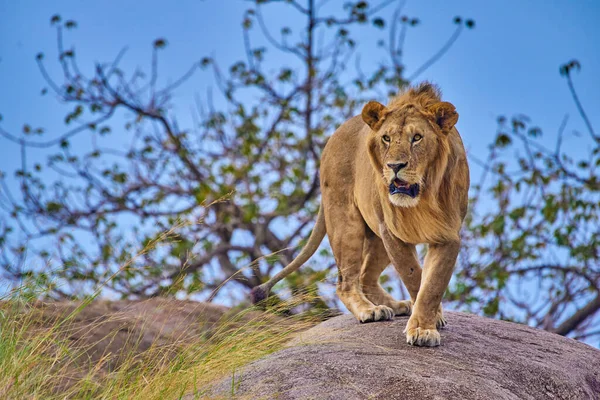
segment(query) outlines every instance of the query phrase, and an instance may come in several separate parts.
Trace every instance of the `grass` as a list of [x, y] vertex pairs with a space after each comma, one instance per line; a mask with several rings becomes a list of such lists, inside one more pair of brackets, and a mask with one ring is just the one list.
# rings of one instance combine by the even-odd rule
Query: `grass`
[[146, 327], [142, 326], [124, 334], [122, 325], [116, 316], [97, 315], [93, 318], [85, 318], [105, 284], [133, 265], [134, 260], [158, 246], [186, 224], [182, 222], [160, 235], [97, 287], [93, 295], [71, 305], [60, 313], [49, 313], [47, 308], [37, 300], [40, 291], [27, 285], [12, 292], [0, 300], [0, 399], [175, 399], [214, 398], [211, 389], [216, 382], [227, 382], [226, 398], [235, 397], [242, 366], [282, 348], [297, 332], [310, 328], [324, 318], [318, 311], [289, 315], [288, 310], [316, 299], [313, 293], [299, 294], [288, 300], [269, 303], [267, 312], [259, 312], [251, 308], [224, 315], [210, 326], [199, 329], [200, 321], [191, 318], [176, 326], [168, 326], [171, 319], [167, 314], [164, 329], [176, 334], [154, 336], [161, 339], [148, 344]]
[[226, 384], [227, 389], [221, 394], [227, 398], [238, 397], [236, 391], [243, 366], [280, 349], [298, 332], [310, 328], [325, 317], [315, 310], [290, 316], [287, 311], [300, 305], [313, 302], [316, 296], [310, 293], [294, 295], [292, 299], [275, 302], [269, 300], [268, 311], [260, 312], [252, 308], [225, 314], [210, 326], [199, 328], [201, 321], [190, 318], [177, 326], [168, 326], [172, 319], [166, 316], [164, 329], [176, 334], [155, 335], [156, 340], [148, 344], [147, 327], [143, 326], [124, 333], [117, 316], [108, 317], [97, 313], [95, 318], [86, 318], [105, 284], [133, 265], [135, 259], [154, 249], [187, 223], [181, 222], [144, 246], [142, 250], [96, 288], [94, 294], [56, 313], [49, 313], [48, 308], [36, 300], [45, 289], [38, 290], [28, 285], [13, 291], [0, 300], [0, 399], [173, 399], [216, 398], [211, 390], [215, 383]]
[[[90, 303], [86, 302], [65, 314], [48, 319], [35, 301], [26, 299], [16, 293], [0, 301], [0, 399], [169, 399], [211, 397], [211, 386], [216, 382], [227, 380], [227, 397], [235, 396], [241, 368], [248, 363], [280, 349], [296, 333], [312, 326], [321, 319], [319, 315], [309, 314], [282, 317], [280, 312], [308, 300], [301, 296], [275, 306], [268, 312], [259, 312], [249, 309], [224, 317], [203, 333], [183, 332], [168, 343], [153, 343], [143, 351], [136, 351], [136, 343], [142, 340], [144, 330], [132, 332], [120, 354], [106, 354], [94, 361], [90, 355], [90, 349], [95, 343], [71, 341], [74, 329], [83, 329], [74, 325], [77, 315], [85, 311]], [[100, 319], [89, 324], [85, 329], [92, 331], [107, 322]], [[109, 343], [114, 332], [109, 332], [103, 340]]]

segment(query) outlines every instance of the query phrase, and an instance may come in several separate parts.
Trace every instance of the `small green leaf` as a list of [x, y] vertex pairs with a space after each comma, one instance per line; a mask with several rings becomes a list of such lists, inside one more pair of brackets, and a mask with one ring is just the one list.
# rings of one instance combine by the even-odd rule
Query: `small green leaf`
[[499, 235], [504, 231], [505, 227], [505, 219], [503, 215], [498, 215], [494, 220], [491, 225], [492, 230], [498, 235]]
[[373, 25], [379, 28], [384, 28], [385, 26], [385, 21], [381, 18], [374, 18], [372, 22], [373, 22]]
[[512, 140], [511, 139], [508, 135], [504, 133], [501, 133], [497, 136], [496, 141], [496, 145], [499, 147], [505, 147], [511, 144]]
[[113, 176], [113, 180], [118, 183], [124, 183], [127, 181], [128, 177], [126, 173], [118, 173]]
[[155, 40], [153, 45], [155, 49], [161, 49], [166, 47], [167, 43], [166, 39], [160, 38]]
[[50, 201], [46, 204], [46, 208], [47, 212], [52, 213], [54, 213], [60, 211], [63, 207], [63, 205], [59, 203]]
[[528, 130], [528, 135], [532, 137], [538, 137], [542, 135], [542, 131], [541, 128], [537, 127], [533, 127]]
[[496, 314], [498, 312], [499, 308], [499, 297], [495, 297], [486, 304], [483, 309], [484, 314], [488, 316], [492, 316]]
[[584, 161], [580, 161], [577, 165], [578, 165], [578, 167], [582, 169], [586, 169], [588, 168], [590, 164], [588, 162]]
[[74, 55], [74, 51], [72, 50], [66, 50], [68, 51], [64, 51], [60, 56], [61, 59], [66, 58], [72, 58]]
[[292, 74], [292, 70], [287, 68], [283, 69], [278, 77], [279, 80], [283, 82], [289, 81], [291, 78]]

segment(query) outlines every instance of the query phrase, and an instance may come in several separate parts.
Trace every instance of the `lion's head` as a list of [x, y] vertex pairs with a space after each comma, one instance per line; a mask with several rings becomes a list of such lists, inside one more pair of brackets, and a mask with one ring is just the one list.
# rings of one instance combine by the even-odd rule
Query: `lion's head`
[[372, 164], [378, 173], [382, 174], [391, 204], [402, 207], [415, 207], [421, 198], [435, 196], [439, 187], [448, 162], [449, 144], [447, 136], [458, 120], [458, 114], [451, 103], [441, 101], [440, 92], [436, 86], [426, 82], [408, 90], [394, 99], [386, 106], [374, 101], [369, 102], [362, 110], [362, 119], [371, 129], [368, 141], [368, 149]]

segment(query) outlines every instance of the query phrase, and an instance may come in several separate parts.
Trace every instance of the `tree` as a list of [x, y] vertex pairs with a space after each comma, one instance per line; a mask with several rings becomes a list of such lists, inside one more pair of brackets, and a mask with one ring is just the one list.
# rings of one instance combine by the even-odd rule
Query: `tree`
[[[577, 95], [572, 79], [573, 72], [580, 69], [579, 63], [574, 59], [560, 67], [560, 74], [565, 77], [575, 103], [587, 129], [586, 133], [565, 134], [569, 116], [564, 117], [553, 145], [542, 139], [542, 130], [531, 123], [527, 116], [517, 115], [509, 120], [502, 116], [498, 118], [498, 129], [495, 141], [490, 147], [489, 161], [483, 162], [470, 154], [471, 161], [483, 167], [484, 172], [478, 184], [474, 186], [470, 215], [464, 230], [463, 246], [454, 287], [450, 291], [450, 299], [476, 312], [495, 317], [511, 319], [561, 334], [597, 342], [600, 337], [600, 228], [599, 220], [600, 200], [600, 137], [595, 131]], [[574, 155], [584, 148], [588, 150], [587, 157], [576, 159]]]
[[[86, 73], [80, 70], [75, 51], [64, 46], [63, 33], [76, 27], [76, 23], [54, 15], [51, 21], [58, 34], [58, 60], [64, 75], [57, 79], [48, 74], [43, 53], [36, 58], [50, 90], [73, 109], [64, 120], [71, 129], [59, 135], [25, 125], [21, 136], [0, 130], [3, 137], [20, 145], [24, 163], [16, 172], [20, 184], [18, 197], [3, 185], [3, 209], [11, 217], [3, 219], [2, 266], [4, 276], [16, 281], [29, 276], [42, 283], [56, 282], [52, 295], [66, 297], [87, 293], [99, 284], [125, 297], [146, 297], [178, 292], [197, 293], [211, 301], [226, 282], [234, 282], [238, 288], [250, 289], [292, 260], [312, 224], [318, 205], [318, 168], [320, 154], [328, 136], [342, 122], [356, 113], [366, 100], [396, 92], [408, 82], [403, 78], [402, 47], [407, 31], [418, 25], [419, 20], [401, 15], [401, 1], [388, 20], [381, 16], [395, 1], [347, 2], [342, 7], [298, 1], [256, 0], [243, 19], [244, 58], [224, 70], [215, 59], [205, 57], [190, 67], [188, 72], [168, 86], [158, 87], [157, 70], [160, 51], [168, 42], [164, 39], [155, 40], [149, 75], [137, 70], [130, 74], [118, 67], [124, 53]], [[196, 126], [182, 128], [172, 110], [172, 94], [198, 69], [211, 68], [221, 96], [220, 106], [208, 97], [198, 105]], [[389, 55], [389, 61], [362, 73], [358, 59], [356, 71], [350, 69], [358, 48], [350, 30], [366, 24], [389, 31], [389, 42], [379, 44]], [[264, 7], [285, 7], [295, 11], [301, 24], [296, 35], [290, 27], [267, 26], [263, 14]], [[329, 268], [307, 268], [287, 281], [292, 290], [312, 288], [333, 266], [329, 260]], [[439, 52], [415, 73], [420, 74], [448, 50], [465, 27], [473, 28], [473, 21], [455, 18], [456, 30]], [[51, 150], [46, 162], [28, 163], [27, 152], [34, 147]], [[254, 45], [258, 29], [266, 46]], [[48, 251], [49, 239], [59, 241], [55, 251]], [[278, 69], [272, 73], [270, 61], [276, 57]], [[127, 136], [130, 146], [124, 150], [121, 138]], [[55, 266], [52, 275], [39, 265]], [[23, 231], [25, 246], [13, 229]], [[140, 253], [140, 243], [148, 248]]]
[[[58, 35], [58, 60], [63, 76], [53, 78], [47, 71], [43, 53], [36, 59], [50, 91], [73, 109], [64, 118], [69, 130], [58, 134], [27, 124], [19, 135], [0, 129], [1, 136], [19, 146], [23, 160], [16, 173], [19, 185], [16, 193], [2, 180], [0, 203], [4, 211], [0, 228], [1, 269], [3, 276], [17, 283], [26, 277], [44, 285], [54, 283], [50, 296], [72, 297], [90, 293], [99, 285], [124, 297], [146, 297], [184, 292], [212, 301], [224, 286], [239, 300], [293, 258], [311, 227], [319, 203], [318, 170], [320, 153], [328, 137], [341, 122], [358, 113], [364, 102], [376, 98], [382, 101], [415, 79], [450, 48], [465, 28], [473, 28], [475, 22], [454, 17], [455, 31], [432, 58], [406, 78], [401, 54], [407, 32], [419, 25], [419, 19], [402, 16], [402, 1], [393, 9], [393, 0], [347, 2], [343, 6], [305, 1], [255, 0], [242, 20], [245, 51], [243, 58], [226, 69], [210, 57], [199, 59], [182, 77], [165, 86], [158, 85], [158, 64], [166, 39], [154, 40], [149, 73], [119, 69], [124, 50], [112, 62], [99, 64], [85, 73], [79, 69], [75, 49], [64, 46], [63, 34], [76, 28], [76, 23], [54, 15], [51, 21]], [[541, 132], [526, 116], [499, 117], [496, 139], [485, 162], [470, 154], [471, 164], [484, 168], [481, 178], [473, 187], [470, 213], [463, 232], [463, 247], [453, 283], [447, 294], [453, 306], [500, 318], [512, 319], [566, 335], [592, 340], [600, 336], [600, 267], [598, 262], [599, 140], [573, 87], [572, 74], [580, 65], [574, 60], [561, 68], [586, 126], [591, 155], [582, 161], [573, 159], [574, 143], [565, 141], [566, 117], [552, 148], [540, 140]], [[182, 127], [173, 109], [172, 97], [199, 68], [212, 71], [219, 95], [198, 101], [195, 125]], [[388, 32], [389, 40], [378, 43], [389, 59], [363, 72], [360, 62], [360, 45], [352, 36], [356, 28], [369, 25]], [[320, 259], [285, 280], [290, 290], [314, 290], [335, 266], [326, 247]], [[265, 8], [284, 7], [298, 14], [298, 27], [277, 26], [264, 18]], [[27, 158], [32, 149], [45, 149], [47, 160]], [[312, 306], [327, 306], [322, 300]]]

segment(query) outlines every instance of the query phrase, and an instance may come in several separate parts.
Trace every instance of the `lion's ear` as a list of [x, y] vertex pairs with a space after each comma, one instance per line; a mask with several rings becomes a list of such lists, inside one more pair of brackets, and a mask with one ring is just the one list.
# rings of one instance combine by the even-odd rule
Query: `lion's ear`
[[440, 127], [444, 133], [448, 133], [454, 126], [458, 120], [458, 114], [455, 109], [454, 105], [448, 102], [438, 102], [428, 107], [428, 110], [433, 113], [436, 122]]
[[363, 107], [362, 114], [362, 118], [365, 123], [372, 129], [376, 131], [377, 125], [380, 121], [382, 116], [382, 112], [385, 108], [385, 106], [378, 102], [374, 101], [370, 101]]

